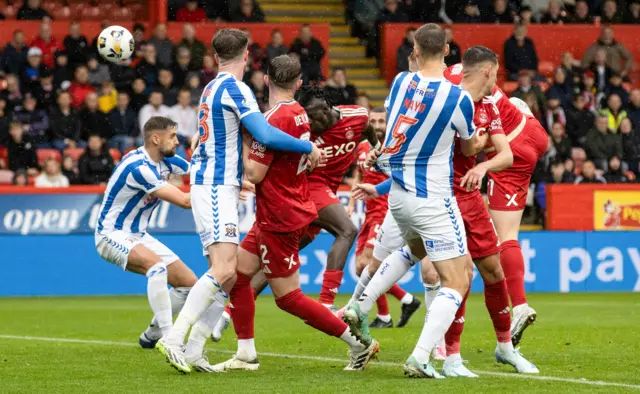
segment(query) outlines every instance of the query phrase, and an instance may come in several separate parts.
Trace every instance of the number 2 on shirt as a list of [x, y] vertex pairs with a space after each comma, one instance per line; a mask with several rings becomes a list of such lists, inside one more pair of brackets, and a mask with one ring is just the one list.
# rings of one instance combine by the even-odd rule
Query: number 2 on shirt
[[392, 155], [398, 152], [406, 140], [406, 132], [410, 126], [417, 124], [418, 120], [404, 115], [399, 115], [396, 121], [392, 130], [392, 140], [387, 147], [383, 149], [382, 153], [390, 154]]
[[[300, 160], [299, 163], [296, 175], [298, 175], [303, 172], [307, 169], [307, 164], [308, 162], [307, 155], [302, 155]], [[303, 133], [300, 137], [301, 140], [305, 141], [309, 141], [310, 135], [309, 131], [305, 133]]]

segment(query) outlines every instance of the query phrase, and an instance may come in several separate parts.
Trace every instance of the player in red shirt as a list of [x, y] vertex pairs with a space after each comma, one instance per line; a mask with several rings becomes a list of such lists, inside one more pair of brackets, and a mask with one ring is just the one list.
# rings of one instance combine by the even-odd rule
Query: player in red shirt
[[[356, 242], [356, 274], [361, 277], [356, 286], [360, 286], [360, 283], [367, 283], [377, 270], [381, 263], [373, 255], [374, 242], [388, 209], [387, 195], [365, 201], [366, 215]], [[353, 185], [361, 183], [378, 184], [389, 178], [382, 173], [369, 168], [364, 165], [369, 151], [374, 148], [369, 141], [363, 141], [358, 145], [356, 167]], [[404, 327], [412, 316], [420, 307], [422, 301], [403, 290], [398, 284], [394, 284], [387, 292], [392, 295], [402, 303], [401, 316], [396, 327]], [[390, 328], [394, 327], [389, 310], [388, 302], [385, 293], [376, 301], [378, 312], [377, 317], [369, 324], [369, 328]], [[369, 114], [370, 124], [374, 129], [378, 140], [382, 142], [386, 132], [386, 112], [384, 108], [378, 107], [371, 110]], [[351, 197], [347, 211], [349, 217], [353, 212], [356, 201]], [[353, 296], [361, 294], [356, 290]]]
[[[256, 185], [256, 221], [240, 245], [237, 270], [237, 281], [230, 294], [233, 311], [232, 316], [238, 337], [238, 353], [231, 360], [217, 365], [216, 370], [242, 369], [255, 370], [259, 366], [253, 340], [253, 316], [255, 312], [254, 294], [251, 285], [251, 278], [261, 269], [274, 295], [277, 306], [289, 313], [298, 317], [313, 327], [329, 335], [340, 338], [350, 346], [350, 362], [345, 370], [362, 370], [379, 349], [376, 341], [361, 342], [352, 335], [347, 325], [320, 303], [304, 295], [300, 288], [298, 270], [300, 266], [298, 255], [299, 245], [310, 223], [318, 217], [314, 203], [310, 198], [306, 174], [307, 157], [297, 153], [271, 151], [254, 140], [247, 158], [243, 157], [245, 171], [248, 181]], [[301, 67], [298, 60], [287, 54], [272, 59], [266, 80], [270, 93], [269, 103], [273, 108], [264, 115], [268, 122], [293, 136], [307, 140], [312, 133], [307, 113], [293, 98], [301, 83]]]

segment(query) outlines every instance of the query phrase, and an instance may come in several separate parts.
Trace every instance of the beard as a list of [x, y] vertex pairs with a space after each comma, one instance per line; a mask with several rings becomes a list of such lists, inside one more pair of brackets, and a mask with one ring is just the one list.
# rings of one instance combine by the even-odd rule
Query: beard
[[161, 151], [162, 155], [166, 158], [168, 158], [172, 157], [176, 155], [176, 148], [172, 148], [170, 149], [162, 149]]

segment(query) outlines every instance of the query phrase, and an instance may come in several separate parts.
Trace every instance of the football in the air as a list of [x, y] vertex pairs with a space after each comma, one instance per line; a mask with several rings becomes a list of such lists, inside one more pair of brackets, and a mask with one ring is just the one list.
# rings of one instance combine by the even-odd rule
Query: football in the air
[[97, 45], [100, 55], [105, 59], [110, 62], [118, 64], [129, 59], [132, 55], [134, 51], [134, 39], [131, 33], [124, 27], [114, 25], [106, 28], [99, 34]]

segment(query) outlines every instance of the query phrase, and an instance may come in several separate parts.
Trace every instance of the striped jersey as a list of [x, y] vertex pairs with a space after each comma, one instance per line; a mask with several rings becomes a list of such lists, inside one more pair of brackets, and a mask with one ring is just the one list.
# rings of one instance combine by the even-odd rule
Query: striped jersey
[[200, 144], [193, 153], [191, 161], [191, 185], [229, 185], [240, 186], [242, 177], [242, 134], [240, 130], [241, 120], [250, 113], [260, 112], [255, 96], [249, 87], [230, 73], [222, 72], [205, 87], [199, 102], [198, 113]]
[[124, 156], [122, 160], [116, 167], [107, 184], [96, 226], [96, 233], [105, 234], [118, 230], [130, 233], [144, 233], [154, 210], [159, 204], [159, 200], [150, 194], [166, 185], [169, 175], [183, 175], [189, 172], [189, 162], [179, 156], [168, 157], [157, 163], [151, 159], [144, 147], [140, 147]]
[[426, 78], [417, 73], [404, 72], [397, 75], [392, 84], [390, 93], [385, 102], [388, 118], [387, 128], [382, 154], [378, 160], [378, 166], [385, 172], [390, 174], [394, 182], [411, 194], [424, 198], [431, 197], [436, 198], [451, 197], [453, 193], [453, 180], [454, 174], [452, 162], [454, 138], [457, 132], [461, 139], [470, 139], [474, 132], [473, 120], [474, 114], [473, 101], [468, 93], [443, 78]]

